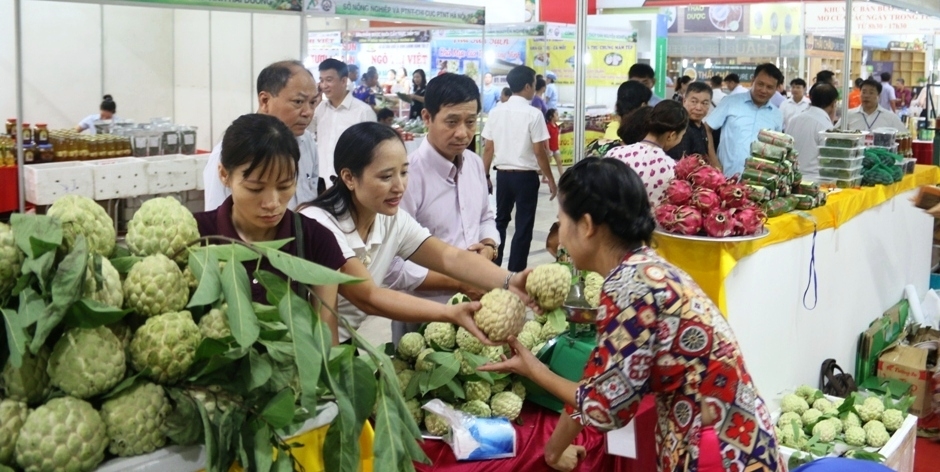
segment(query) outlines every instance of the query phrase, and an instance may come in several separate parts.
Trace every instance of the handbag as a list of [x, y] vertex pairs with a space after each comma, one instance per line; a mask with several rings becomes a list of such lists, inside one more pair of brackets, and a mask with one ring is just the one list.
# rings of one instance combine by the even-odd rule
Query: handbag
[[856, 383], [852, 375], [846, 374], [834, 359], [827, 359], [822, 364], [819, 379], [819, 388], [824, 394], [835, 396], [841, 398], [846, 398], [852, 393], [858, 391]]

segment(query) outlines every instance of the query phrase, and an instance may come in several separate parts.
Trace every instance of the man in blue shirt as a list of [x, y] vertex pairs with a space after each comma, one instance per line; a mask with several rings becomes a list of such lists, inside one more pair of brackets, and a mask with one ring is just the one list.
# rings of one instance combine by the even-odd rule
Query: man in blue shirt
[[500, 89], [493, 85], [493, 77], [491, 73], [486, 73], [484, 76], [484, 86], [482, 92], [482, 108], [484, 113], [489, 113], [492, 108], [499, 102]]
[[713, 130], [722, 130], [718, 154], [725, 175], [729, 177], [743, 172], [745, 161], [749, 155], [751, 142], [757, 139], [760, 129], [770, 129], [782, 132], [783, 118], [781, 111], [769, 102], [779, 86], [784, 80], [784, 76], [774, 64], [764, 63], [756, 68], [750, 92], [726, 96], [715, 110], [704, 121]]

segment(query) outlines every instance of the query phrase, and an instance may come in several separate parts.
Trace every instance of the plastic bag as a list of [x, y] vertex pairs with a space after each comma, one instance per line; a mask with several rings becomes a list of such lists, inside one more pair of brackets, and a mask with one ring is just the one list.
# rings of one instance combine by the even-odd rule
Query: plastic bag
[[517, 437], [515, 429], [510, 421], [506, 418], [478, 418], [458, 410], [452, 408], [440, 400], [435, 399], [425, 404], [422, 408], [443, 418], [450, 425], [450, 433], [443, 438], [451, 447], [457, 460], [485, 460], [515, 457], [517, 449]]

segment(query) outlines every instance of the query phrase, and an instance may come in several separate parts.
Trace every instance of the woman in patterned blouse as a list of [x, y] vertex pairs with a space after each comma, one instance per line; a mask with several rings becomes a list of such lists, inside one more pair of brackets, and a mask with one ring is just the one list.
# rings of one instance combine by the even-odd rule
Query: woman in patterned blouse
[[606, 274], [597, 315], [597, 346], [588, 360], [581, 383], [572, 382], [553, 373], [515, 339], [509, 340], [514, 356], [479, 370], [506, 371], [526, 376], [566, 403], [566, 409], [545, 448], [545, 461], [556, 470], [572, 470], [585, 449], [570, 444], [585, 425], [607, 431], [623, 427], [633, 419], [645, 394], [655, 395], [659, 417], [656, 431], [659, 471], [782, 471], [770, 411], [753, 384], [730, 326], [711, 300], [687, 274], [666, 261], [648, 246], [655, 225], [643, 182], [627, 165], [614, 159], [587, 158], [570, 168], [559, 181], [560, 239], [578, 268]]

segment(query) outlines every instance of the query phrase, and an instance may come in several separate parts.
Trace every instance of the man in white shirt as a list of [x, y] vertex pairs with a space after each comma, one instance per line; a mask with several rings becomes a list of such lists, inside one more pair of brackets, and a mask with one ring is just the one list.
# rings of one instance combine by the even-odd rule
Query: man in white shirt
[[722, 89], [723, 81], [722, 77], [720, 75], [716, 75], [710, 78], [710, 83], [712, 90], [712, 96], [711, 103], [713, 108], [718, 106], [723, 98], [727, 95]]
[[319, 159], [319, 168], [325, 189], [332, 186], [332, 178], [336, 176], [333, 156], [336, 144], [344, 131], [355, 124], [368, 121], [377, 121], [376, 113], [370, 106], [354, 97], [348, 90], [348, 70], [346, 64], [336, 59], [330, 58], [320, 63], [318, 68], [320, 75], [320, 85], [324, 98], [317, 107], [310, 125], [315, 134]]
[[818, 147], [824, 144], [825, 139], [819, 133], [833, 128], [839, 94], [837, 89], [830, 84], [822, 83], [817, 83], [810, 92], [812, 104], [808, 109], [792, 117], [787, 124], [787, 131], [794, 139], [794, 148], [799, 152], [799, 165], [804, 180], [813, 181], [819, 178]]
[[[473, 78], [446, 72], [432, 79], [427, 86], [422, 117], [428, 129], [428, 134], [417, 150], [409, 156], [409, 181], [401, 202], [401, 209], [414, 216], [415, 220], [430, 231], [432, 235], [453, 246], [476, 252], [490, 260], [495, 259], [500, 238], [496, 228], [494, 212], [490, 206], [482, 158], [467, 148], [476, 133], [477, 118], [481, 109], [480, 94]], [[445, 304], [456, 291], [468, 294], [475, 298], [483, 294], [477, 289], [408, 261], [396, 259], [383, 282], [391, 289], [412, 292], [416, 296]], [[397, 343], [404, 334], [418, 330], [420, 324], [392, 321], [393, 342]]]
[[862, 104], [860, 108], [849, 112], [847, 119], [848, 129], [853, 130], [870, 131], [884, 127], [902, 130], [907, 129], [898, 116], [889, 109], [879, 106], [879, 100], [883, 91], [882, 83], [870, 78], [862, 82], [861, 91]]
[[726, 87], [729, 91], [728, 95], [733, 95], [737, 94], [746, 93], [750, 91], [740, 84], [740, 79], [738, 74], [731, 73], [725, 76], [724, 80]]
[[[311, 121], [318, 96], [317, 87], [312, 75], [300, 61], [282, 61], [271, 64], [260, 72], [257, 80], [258, 100], [258, 113], [276, 117], [285, 123], [297, 137], [300, 153], [298, 167], [296, 193], [287, 206], [293, 210], [303, 203], [311, 201], [317, 197], [317, 184], [319, 171], [317, 155], [317, 147], [313, 137], [306, 129]], [[230, 189], [224, 185], [220, 177], [222, 141], [213, 148], [203, 173], [205, 201], [205, 211], [217, 210], [231, 193]]]
[[894, 112], [896, 108], [895, 104], [897, 99], [895, 89], [891, 83], [892, 73], [884, 72], [880, 74], [882, 89], [881, 93], [879, 95], [879, 106], [887, 110]]
[[536, 72], [527, 66], [516, 66], [507, 76], [507, 81], [513, 94], [504, 104], [493, 109], [490, 113], [482, 135], [486, 142], [484, 154], [484, 169], [489, 181], [490, 168], [494, 163], [497, 172], [496, 193], [497, 212], [496, 225], [501, 240], [496, 261], [498, 265], [502, 264], [506, 230], [511, 219], [513, 208], [516, 207], [516, 225], [508, 267], [509, 271], [520, 272], [526, 268], [533, 231], [540, 182], [538, 171], [547, 179], [551, 197], [555, 197], [557, 189], [547, 153], [548, 129], [541, 111], [531, 106], [530, 102], [535, 94]]
[[790, 83], [790, 90], [792, 97], [786, 100], [780, 107], [783, 116], [784, 130], [786, 130], [787, 125], [792, 118], [806, 110], [810, 107], [810, 101], [805, 94], [807, 82], [800, 78], [795, 78]]

